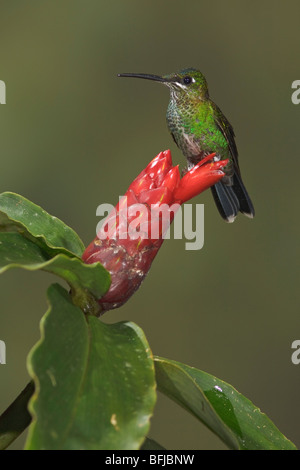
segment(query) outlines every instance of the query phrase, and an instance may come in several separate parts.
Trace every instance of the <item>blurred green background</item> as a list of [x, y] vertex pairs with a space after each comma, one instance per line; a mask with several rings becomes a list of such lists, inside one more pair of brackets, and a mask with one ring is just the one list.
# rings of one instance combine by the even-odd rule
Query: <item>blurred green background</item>
[[[97, 222], [96, 207], [103, 202], [116, 203], [132, 180], [159, 151], [171, 148], [174, 163], [184, 166], [184, 159], [168, 134], [165, 117], [169, 96], [168, 90], [152, 82], [118, 79], [118, 72], [170, 73], [186, 66], [198, 67], [207, 77], [211, 96], [231, 122], [236, 133], [243, 179], [256, 207], [256, 218], [252, 221], [240, 215], [234, 224], [226, 224], [219, 216], [209, 191], [199, 196], [193, 203], [205, 203], [205, 245], [201, 251], [185, 251], [184, 240], [166, 240], [143, 286], [125, 306], [102, 317], [106, 323], [132, 319], [143, 328], [154, 353], [200, 368], [232, 384], [264, 411], [287, 437], [300, 447], [299, 367], [291, 363], [292, 341], [300, 338], [299, 319], [299, 129], [300, 107], [291, 103], [291, 82], [300, 78], [299, 59], [299, 1], [259, 0], [218, 0], [190, 2], [121, 0], [109, 2], [94, 0], [13, 1], [0, 4], [0, 78], [7, 86], [7, 104], [0, 107], [1, 191], [10, 190], [24, 195], [74, 228], [87, 245], [94, 237]], [[1, 305], [0, 337], [7, 345], [7, 364], [0, 366], [0, 411], [4, 410], [27, 383], [26, 356], [39, 337], [39, 320], [47, 308], [46, 289], [56, 278], [45, 273], [34, 273], [12, 270], [2, 276], [0, 284]], [[224, 449], [223, 444], [198, 421], [160, 395], [152, 422], [150, 435], [168, 449]], [[24, 434], [11, 447], [17, 449], [23, 447]]]

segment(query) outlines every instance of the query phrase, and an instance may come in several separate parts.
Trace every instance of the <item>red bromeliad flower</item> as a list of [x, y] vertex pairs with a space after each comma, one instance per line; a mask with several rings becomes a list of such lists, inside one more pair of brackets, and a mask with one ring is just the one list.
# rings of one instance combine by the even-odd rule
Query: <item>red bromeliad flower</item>
[[122, 306], [138, 288], [145, 277], [164, 239], [163, 237], [174, 217], [176, 211], [181, 204], [196, 196], [222, 179], [224, 175], [222, 168], [227, 164], [229, 160], [213, 161], [214, 154], [209, 155], [203, 159], [181, 178], [178, 166], [173, 167], [171, 153], [169, 149], [157, 155], [130, 185], [124, 196], [106, 219], [95, 239], [86, 249], [82, 257], [85, 263], [89, 264], [99, 262], [111, 273], [111, 284], [107, 293], [99, 301], [102, 315], [105, 311]]

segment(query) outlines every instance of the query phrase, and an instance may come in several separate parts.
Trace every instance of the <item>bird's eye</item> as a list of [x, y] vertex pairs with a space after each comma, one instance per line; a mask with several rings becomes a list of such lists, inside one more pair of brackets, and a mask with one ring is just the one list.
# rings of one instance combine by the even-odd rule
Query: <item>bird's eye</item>
[[185, 76], [183, 80], [184, 84], [188, 85], [189, 84], [192, 82], [192, 78], [189, 76]]

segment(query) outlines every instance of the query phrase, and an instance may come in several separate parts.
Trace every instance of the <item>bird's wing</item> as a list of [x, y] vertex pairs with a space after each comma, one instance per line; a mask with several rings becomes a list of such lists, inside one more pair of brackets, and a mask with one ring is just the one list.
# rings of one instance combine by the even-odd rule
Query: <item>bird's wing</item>
[[238, 152], [237, 147], [235, 141], [235, 136], [234, 131], [232, 126], [220, 109], [214, 102], [213, 105], [214, 111], [214, 116], [215, 122], [218, 128], [222, 133], [226, 139], [228, 144], [233, 161], [235, 170], [240, 174], [239, 166], [238, 161]]

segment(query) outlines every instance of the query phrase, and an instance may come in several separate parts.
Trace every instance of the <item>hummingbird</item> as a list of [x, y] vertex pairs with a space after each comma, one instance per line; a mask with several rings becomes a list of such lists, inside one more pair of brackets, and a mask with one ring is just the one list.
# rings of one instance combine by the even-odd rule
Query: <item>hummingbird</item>
[[168, 105], [166, 117], [169, 130], [174, 140], [186, 159], [188, 164], [187, 170], [189, 170], [208, 154], [215, 153], [214, 161], [228, 159], [228, 163], [224, 169], [225, 175], [222, 180], [211, 188], [214, 200], [221, 216], [227, 222], [233, 222], [239, 211], [252, 219], [255, 213], [253, 205], [242, 180], [238, 160], [238, 154], [233, 127], [217, 105], [210, 99], [207, 82], [203, 74], [195, 68], [185, 68], [176, 73], [161, 76], [157, 75], [138, 73], [122, 73], [117, 75], [121, 77], [131, 77], [157, 81], [167, 86], [170, 91], [170, 100]]

